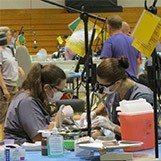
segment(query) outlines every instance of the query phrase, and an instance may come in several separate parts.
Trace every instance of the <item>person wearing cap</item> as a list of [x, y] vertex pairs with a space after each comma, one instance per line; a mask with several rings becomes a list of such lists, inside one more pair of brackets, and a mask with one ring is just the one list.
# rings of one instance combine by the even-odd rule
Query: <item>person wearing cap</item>
[[20, 72], [23, 77], [23, 72], [21, 68], [18, 66], [18, 62], [16, 60], [14, 53], [11, 49], [11, 48], [7, 46], [9, 43], [11, 39], [11, 35], [10, 30], [8, 27], [0, 27], [0, 124], [3, 124], [7, 110], [8, 105], [10, 101], [14, 95], [17, 91], [17, 82]]

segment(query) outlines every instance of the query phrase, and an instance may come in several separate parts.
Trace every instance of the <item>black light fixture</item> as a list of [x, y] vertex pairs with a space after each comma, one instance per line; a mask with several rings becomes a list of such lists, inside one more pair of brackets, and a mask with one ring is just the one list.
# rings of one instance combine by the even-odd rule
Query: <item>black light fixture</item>
[[[69, 7], [75, 8], [76, 9], [81, 10], [81, 7], [84, 6], [86, 11], [91, 13], [96, 12], [122, 12], [123, 10], [122, 6], [118, 6], [117, 1], [118, 0], [65, 0], [65, 5]], [[73, 12], [75, 11], [68, 10], [68, 12]]]

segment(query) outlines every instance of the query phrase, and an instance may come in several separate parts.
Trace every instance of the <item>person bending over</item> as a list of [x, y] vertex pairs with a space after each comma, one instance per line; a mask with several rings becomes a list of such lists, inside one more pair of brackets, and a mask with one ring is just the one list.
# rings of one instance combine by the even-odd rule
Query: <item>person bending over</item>
[[41, 139], [41, 134], [38, 133], [38, 130], [48, 129], [48, 126], [50, 122], [50, 108], [49, 103], [57, 101], [55, 99], [57, 98], [57, 94], [64, 89], [66, 82], [66, 76], [63, 70], [53, 64], [43, 65], [39, 64], [34, 64], [22, 85], [22, 86], [21, 90], [17, 93], [14, 99], [10, 103], [5, 122], [4, 133], [5, 131], [5, 138], [8, 139], [15, 139], [15, 143], [21, 144], [25, 142], [31, 142], [40, 141]]
[[[98, 65], [97, 70], [97, 80], [100, 85], [104, 87], [104, 91], [108, 96], [105, 102], [100, 103], [97, 108], [93, 111], [91, 113], [91, 118], [95, 120], [92, 122], [92, 126], [97, 127], [103, 127], [112, 131], [116, 134], [116, 139], [120, 139], [121, 132], [120, 128], [120, 124], [118, 118], [118, 114], [115, 107], [119, 106], [119, 102], [123, 100], [135, 100], [140, 98], [144, 98], [148, 102], [153, 105], [153, 94], [151, 90], [147, 87], [141, 84], [137, 83], [129, 78], [128, 77], [125, 72], [129, 65], [128, 62], [127, 58], [122, 58], [118, 59], [114, 58], [109, 58], [104, 60]], [[101, 116], [101, 112], [104, 110], [105, 108], [108, 116], [109, 117], [105, 117]]]

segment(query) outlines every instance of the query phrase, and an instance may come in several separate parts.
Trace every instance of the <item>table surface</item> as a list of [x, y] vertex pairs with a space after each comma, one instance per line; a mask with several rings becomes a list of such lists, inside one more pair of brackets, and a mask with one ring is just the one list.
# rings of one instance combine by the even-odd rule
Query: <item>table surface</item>
[[[74, 72], [76, 67], [78, 63], [78, 60], [64, 60], [60, 58], [61, 59], [49, 59], [41, 60], [37, 59], [34, 55], [35, 58], [31, 58], [33, 64], [34, 63], [39, 63], [43, 65], [49, 64], [51, 63], [56, 65], [62, 69], [67, 73], [72, 71]], [[93, 63], [98, 65], [101, 61], [101, 59], [97, 58], [93, 58]], [[80, 66], [80, 71], [84, 70], [83, 69], [82, 70]]]
[[85, 161], [85, 159], [81, 159], [80, 157], [76, 157], [74, 152], [66, 152], [62, 155], [64, 156], [57, 157], [55, 158], [51, 158], [47, 156], [42, 156], [40, 151], [27, 151], [26, 154], [26, 161]]
[[[52, 161], [50, 160], [55, 161], [85, 161], [87, 158], [82, 158], [75, 156], [75, 153], [73, 152], [67, 151], [62, 155], [64, 156], [53, 158], [51, 158], [47, 156], [42, 156], [40, 151], [27, 151], [26, 154], [26, 161]], [[138, 158], [149, 158], [147, 161], [153, 160], [151, 159], [150, 158], [154, 158], [155, 154], [155, 150], [153, 149], [149, 149], [151, 150], [146, 150], [142, 151], [134, 152], [134, 156], [137, 158], [133, 159], [137, 161], [141, 160]], [[99, 156], [97, 152], [96, 155], [93, 157], [88, 158], [88, 159], [88, 161], [99, 161]], [[121, 153], [124, 151], [121, 149], [117, 150], [115, 150], [110, 153]], [[161, 159], [161, 144], [159, 144], [159, 155]]]

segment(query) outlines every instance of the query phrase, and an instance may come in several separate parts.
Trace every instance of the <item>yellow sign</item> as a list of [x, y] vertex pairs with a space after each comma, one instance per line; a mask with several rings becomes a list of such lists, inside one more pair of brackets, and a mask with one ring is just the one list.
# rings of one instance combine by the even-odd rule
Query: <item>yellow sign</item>
[[154, 43], [150, 44], [152, 43], [146, 44], [140, 42], [136, 39], [135, 38], [132, 45], [139, 51], [147, 57], [150, 57], [156, 45], [157, 44], [152, 44]]
[[138, 50], [145, 55], [145, 56], [150, 57], [160, 38], [161, 34], [161, 19], [157, 16], [145, 10], [144, 10], [134, 30], [133, 34], [134, 40], [132, 45]]
[[[86, 56], [85, 55], [85, 41], [84, 36], [85, 38], [84, 31], [84, 24], [82, 20], [81, 20], [76, 28], [68, 40], [67, 39], [66, 46], [68, 47], [75, 53], [81, 56], [82, 57]], [[88, 39], [89, 43], [91, 38], [94, 25], [94, 23], [90, 21], [88, 23]], [[95, 31], [95, 36], [94, 41], [100, 32], [101, 30], [101, 28], [99, 26], [95, 25], [96, 33]]]
[[64, 42], [61, 36], [59, 36], [56, 38], [58, 42], [60, 45]]

